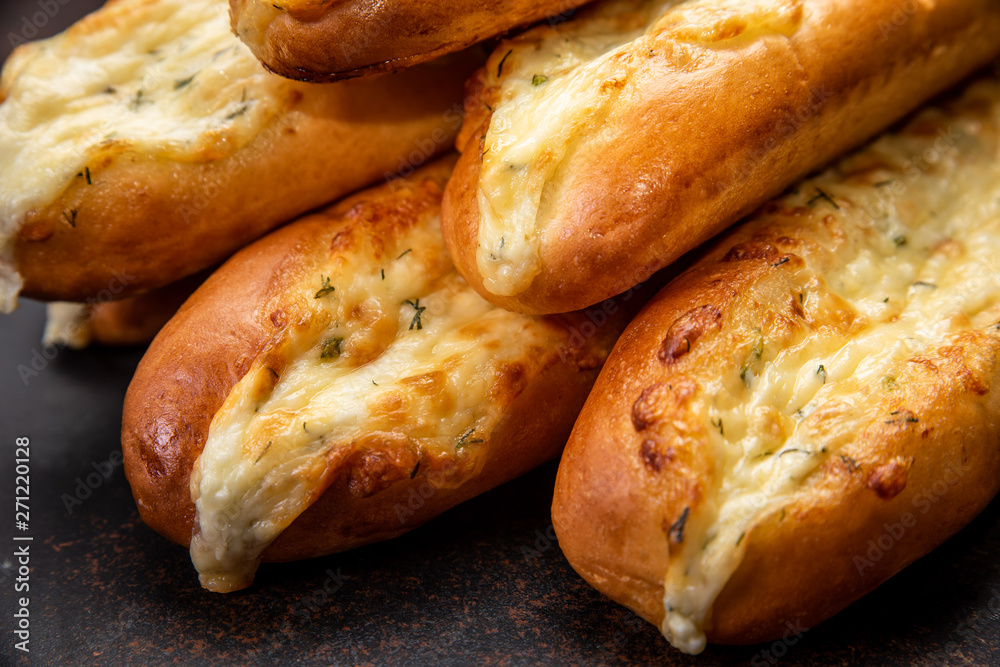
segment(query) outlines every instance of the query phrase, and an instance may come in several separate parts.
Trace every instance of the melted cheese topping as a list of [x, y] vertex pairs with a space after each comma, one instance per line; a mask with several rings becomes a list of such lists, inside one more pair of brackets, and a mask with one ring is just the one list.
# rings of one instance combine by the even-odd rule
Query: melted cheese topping
[[556, 180], [562, 162], [574, 144], [596, 134], [636, 73], [654, 52], [664, 54], [664, 40], [683, 45], [684, 63], [674, 66], [689, 68], [697, 64], [697, 49], [735, 48], [769, 35], [792, 35], [801, 21], [801, 0], [658, 0], [640, 3], [630, 0], [611, 0], [601, 3], [583, 19], [573, 20], [539, 35], [537, 42], [514, 45], [499, 66], [501, 92], [487, 132], [477, 194], [480, 218], [477, 264], [487, 289], [498, 295], [515, 295], [525, 290], [541, 269], [539, 248], [544, 232], [546, 186]]
[[63, 346], [75, 349], [84, 349], [90, 344], [92, 337], [92, 331], [90, 326], [93, 316], [92, 308], [86, 304], [63, 302], [53, 302], [46, 305], [46, 322], [42, 341], [44, 346]]
[[[14, 264], [12, 243], [28, 212], [53, 202], [75, 178], [103, 157], [130, 150], [176, 161], [203, 161], [223, 158], [251, 140], [277, 111], [278, 91], [287, 84], [279, 77], [268, 74], [230, 30], [225, 0], [120, 0], [86, 18], [58, 36], [22, 47], [13, 54], [4, 67], [2, 88], [7, 98], [0, 106], [0, 308], [7, 313], [14, 308], [21, 283]], [[86, 176], [100, 187], [98, 169]]]
[[224, 593], [251, 585], [262, 551], [323, 492], [344, 457], [373, 435], [402, 441], [419, 453], [435, 453], [456, 460], [454, 474], [429, 479], [435, 487], [460, 485], [479, 471], [492, 433], [512, 398], [496, 389], [508, 364], [526, 364], [526, 377], [560, 338], [541, 320], [497, 309], [478, 296], [453, 269], [440, 237], [438, 217], [396, 242], [400, 259], [383, 266], [371, 250], [355, 249], [298, 298], [311, 313], [306, 324], [289, 329], [275, 346], [288, 361], [275, 384], [269, 366], [274, 354], [262, 354], [247, 375], [236, 385], [213, 420], [206, 445], [193, 474], [191, 491], [197, 510], [198, 531], [191, 544], [192, 559], [206, 588]]
[[[741, 562], [746, 546], [743, 537], [766, 515], [780, 510], [811, 474], [874, 423], [910, 428], [919, 418], [905, 410], [882, 415], [882, 398], [900, 388], [914, 357], [930, 355], [962, 332], [995, 328], [1000, 310], [1000, 82], [992, 81], [976, 86], [969, 95], [989, 103], [988, 123], [975, 113], [948, 116], [933, 110], [917, 120], [940, 128], [936, 134], [905, 133], [887, 137], [823, 175], [800, 186], [798, 194], [785, 197], [785, 207], [814, 207], [809, 238], [827, 238], [831, 246], [813, 256], [807, 250], [808, 265], [794, 277], [790, 299], [799, 298], [809, 326], [769, 327], [758, 303], [783, 302], [786, 297], [754, 291], [735, 312], [746, 313], [743, 344], [732, 359], [719, 361], [733, 370], [708, 380], [690, 406], [711, 436], [718, 472], [705, 506], [688, 519], [681, 556], [673, 560], [665, 581], [663, 634], [677, 647], [688, 653], [699, 653], [705, 645], [704, 626], [714, 601]], [[887, 165], [863, 179], [845, 177], [867, 164]], [[754, 228], [773, 221], [762, 215]]]

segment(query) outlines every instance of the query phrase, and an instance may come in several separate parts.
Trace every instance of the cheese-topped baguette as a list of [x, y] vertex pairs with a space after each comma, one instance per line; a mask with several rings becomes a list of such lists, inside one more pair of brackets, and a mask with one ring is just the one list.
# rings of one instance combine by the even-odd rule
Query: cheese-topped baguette
[[327, 554], [402, 534], [460, 502], [512, 478], [557, 455], [599, 369], [638, 298], [583, 313], [541, 319], [503, 311], [482, 300], [455, 271], [439, 235], [440, 200], [453, 160], [356, 196], [271, 234], [240, 252], [207, 280], [156, 338], [140, 364], [125, 401], [122, 439], [126, 471], [144, 521], [172, 540], [188, 545], [204, 586], [223, 593], [250, 585], [259, 560], [281, 561]]
[[269, 70], [297, 80], [320, 82], [396, 71], [466, 47], [480, 41], [547, 17], [565, 14], [590, 0], [497, 0], [493, 2], [462, 0], [447, 2], [443, 0], [327, 0], [320, 2], [309, 0], [231, 0], [233, 29]]
[[837, 612], [952, 535], [982, 509], [1000, 488], [1000, 133], [1000, 77], [978, 83], [948, 110], [926, 110], [899, 134], [887, 136], [775, 202], [713, 246], [699, 262], [664, 289], [624, 332], [573, 430], [559, 469], [552, 513], [559, 543], [573, 567], [598, 589], [660, 627], [670, 642], [685, 652], [698, 653], [706, 642], [749, 643], [780, 637], [790, 622], [808, 628]]
[[116, 0], [52, 39], [20, 47], [5, 64], [0, 92], [0, 311], [13, 309], [20, 287], [25, 295], [46, 300], [85, 301], [115, 282], [126, 282], [120, 296], [167, 284], [218, 262], [274, 226], [399, 169], [415, 167], [449, 144], [460, 122], [461, 82], [469, 68], [466, 63], [432, 64], [397, 77], [327, 86], [304, 85], [268, 73], [230, 30], [225, 0]]
[[1000, 4], [992, 0], [949, 0], [903, 3], [893, 0], [608, 0], [587, 8], [565, 24], [537, 28], [500, 45], [472, 83], [459, 148], [464, 152], [445, 196], [443, 230], [458, 269], [485, 298], [504, 307], [532, 313], [559, 312], [587, 306], [639, 282], [748, 213], [795, 180], [888, 124], [1000, 52]]

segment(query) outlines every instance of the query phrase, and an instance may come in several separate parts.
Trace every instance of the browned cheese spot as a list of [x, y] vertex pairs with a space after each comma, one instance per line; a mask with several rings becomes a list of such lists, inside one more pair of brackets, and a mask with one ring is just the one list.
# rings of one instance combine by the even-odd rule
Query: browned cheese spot
[[891, 500], [905, 489], [912, 459], [905, 459], [897, 457], [887, 463], [878, 466], [869, 473], [866, 482], [866, 486], [874, 491], [882, 500]]
[[396, 481], [409, 478], [418, 459], [417, 455], [408, 448], [390, 442], [380, 447], [360, 449], [352, 454], [343, 465], [347, 475], [347, 488], [354, 497], [368, 497], [383, 490]]
[[707, 332], [720, 327], [722, 318], [721, 312], [716, 306], [708, 304], [691, 310], [678, 318], [669, 328], [658, 353], [659, 360], [666, 365], [672, 364], [689, 352], [697, 341]]
[[769, 243], [755, 242], [746, 242], [734, 246], [729, 250], [723, 259], [724, 262], [731, 262], [753, 260], [764, 260], [772, 264], [781, 259], [781, 252]]
[[637, 433], [645, 430], [661, 418], [668, 391], [667, 387], [661, 383], [656, 383], [645, 388], [633, 405], [632, 414], [632, 421]]
[[640, 446], [640, 455], [646, 467], [652, 472], [657, 473], [661, 471], [665, 465], [671, 463], [675, 457], [674, 449], [668, 446], [665, 452], [660, 452], [654, 440], [648, 438], [643, 440]]

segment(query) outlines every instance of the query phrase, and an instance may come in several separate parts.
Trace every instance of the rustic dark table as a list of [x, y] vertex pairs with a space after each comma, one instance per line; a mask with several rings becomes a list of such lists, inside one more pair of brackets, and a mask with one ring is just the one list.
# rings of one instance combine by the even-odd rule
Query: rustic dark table
[[[45, 350], [39, 342], [45, 313], [39, 304], [23, 300], [21, 310], [0, 320], [0, 502], [9, 514], [0, 519], [0, 665], [459, 664], [526, 664], [807, 665], [1000, 665], [1000, 503], [996, 502], [959, 535], [835, 618], [791, 641], [752, 647], [710, 647], [699, 657], [682, 656], [668, 647], [653, 627], [591, 590], [569, 567], [552, 538], [549, 510], [554, 463], [464, 505], [399, 540], [297, 564], [264, 566], [253, 589], [224, 597], [201, 590], [185, 549], [167, 542], [141, 523], [120, 465], [119, 431], [123, 396], [142, 349]], [[0, 7], [0, 60], [31, 22], [44, 37], [101, 3], [95, 0], [5, 0]], [[30, 520], [27, 531], [15, 526], [15, 440], [30, 437]], [[29, 654], [15, 649], [19, 597], [29, 597]], [[15, 592], [19, 576], [16, 550], [30, 544], [29, 592]]]

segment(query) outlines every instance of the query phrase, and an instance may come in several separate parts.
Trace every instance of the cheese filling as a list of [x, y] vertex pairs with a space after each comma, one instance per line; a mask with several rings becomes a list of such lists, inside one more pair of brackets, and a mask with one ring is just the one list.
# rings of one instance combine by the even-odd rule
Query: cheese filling
[[267, 72], [231, 32], [225, 0], [121, 0], [87, 17], [59, 36], [21, 47], [4, 66], [2, 85], [6, 98], [0, 106], [0, 310], [12, 311], [21, 285], [13, 255], [13, 242], [28, 213], [55, 201], [75, 179], [99, 188], [101, 160], [128, 150], [184, 163], [221, 159], [250, 141], [273, 115], [284, 80]]
[[[761, 518], [779, 510], [816, 470], [873, 423], [904, 429], [919, 423], [919, 416], [905, 410], [881, 415], [880, 404], [888, 392], [899, 392], [914, 357], [931, 355], [962, 332], [994, 330], [1000, 313], [1000, 82], [991, 81], [973, 90], [990, 104], [989, 123], [975, 116], [925, 114], [942, 128], [933, 136], [889, 135], [831, 171], [800, 186], [798, 194], [785, 197], [786, 206], [823, 207], [804, 224], [822, 225], [820, 218], [831, 216], [844, 234], [838, 241], [836, 266], [823, 266], [822, 257], [795, 277], [799, 299], [811, 325], [765, 332], [763, 320], [732, 359], [719, 361], [732, 369], [705, 385], [691, 404], [708, 432], [719, 470], [704, 508], [688, 519], [680, 558], [673, 559], [665, 580], [663, 635], [688, 654], [702, 651], [712, 604], [742, 560], [748, 533]], [[841, 176], [866, 161], [889, 165], [862, 185]], [[748, 301], [743, 310], [748, 321], [762, 317]]]
[[[462, 484], [480, 469], [493, 431], [507, 407], [496, 386], [508, 364], [527, 364], [528, 377], [546, 349], [552, 349], [556, 333], [537, 319], [494, 308], [475, 293], [450, 265], [440, 237], [438, 218], [400, 241], [403, 255], [384, 269], [366, 250], [354, 251], [332, 275], [317, 276], [315, 291], [300, 297], [313, 312], [305, 325], [291, 328], [269, 353], [262, 353], [244, 378], [235, 386], [214, 418], [205, 447], [192, 475], [191, 490], [197, 511], [197, 530], [191, 545], [191, 556], [205, 588], [225, 593], [251, 584], [263, 550], [325, 491], [349, 454], [365, 447], [372, 437], [404, 442], [421, 456], [430, 454], [455, 460], [455, 475], [428, 479], [436, 487]], [[281, 371], [271, 369], [276, 350], [289, 361]]]
[[487, 289], [498, 295], [513, 295], [524, 291], [541, 269], [540, 246], [545, 230], [547, 185], [558, 180], [562, 163], [575, 144], [597, 134], [621, 95], [628, 96], [628, 88], [637, 71], [656, 53], [664, 54], [664, 40], [684, 45], [685, 50], [734, 48], [768, 35], [791, 35], [801, 20], [801, 0], [688, 0], [656, 0], [640, 3], [629, 0], [611, 0], [597, 5], [586, 18], [573, 20], [547, 32], [535, 43], [514, 45], [499, 65], [500, 93], [485, 140], [477, 197], [480, 216], [477, 264]]

